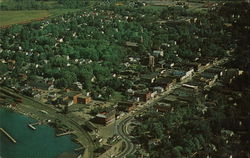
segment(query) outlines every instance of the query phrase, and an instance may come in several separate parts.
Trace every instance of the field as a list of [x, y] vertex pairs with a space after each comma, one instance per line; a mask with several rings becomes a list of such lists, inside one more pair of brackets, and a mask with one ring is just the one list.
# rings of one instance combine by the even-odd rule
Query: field
[[0, 27], [2, 27], [15, 24], [26, 23], [31, 21], [34, 20], [42, 18], [46, 18], [50, 16], [55, 16], [66, 13], [71, 12], [77, 11], [79, 9], [55, 9], [51, 10], [32, 10], [14, 11], [0, 11]]

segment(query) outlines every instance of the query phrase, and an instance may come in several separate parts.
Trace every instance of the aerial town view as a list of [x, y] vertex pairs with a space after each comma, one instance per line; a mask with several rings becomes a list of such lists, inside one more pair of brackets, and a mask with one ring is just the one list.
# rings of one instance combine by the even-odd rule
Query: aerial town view
[[0, 0], [0, 158], [250, 158], [250, 4], [249, 0]]

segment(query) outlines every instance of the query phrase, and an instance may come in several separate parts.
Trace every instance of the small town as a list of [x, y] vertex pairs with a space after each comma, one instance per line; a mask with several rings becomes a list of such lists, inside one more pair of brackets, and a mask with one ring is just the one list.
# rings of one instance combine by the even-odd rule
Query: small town
[[[33, 10], [35, 5], [39, 9], [52, 10], [55, 15], [16, 23], [0, 24], [0, 108], [8, 112], [21, 114], [33, 119], [21, 127], [32, 133], [39, 132], [42, 127], [53, 127], [55, 139], [61, 139], [65, 137], [78, 146], [53, 156], [20, 156], [19, 158], [157, 158], [250, 158], [249, 148], [250, 144], [250, 107], [249, 103], [250, 91], [250, 47], [249, 43], [250, 23], [250, 6], [249, 1], [222, 1], [218, 0], [208, 1], [165, 0], [161, 1], [90, 1], [73, 0], [32, 1], [33, 7], [24, 0], [19, 2], [4, 0], [0, 4], [0, 21], [4, 21], [4, 12], [9, 12], [17, 10]], [[9, 126], [3, 124], [10, 119], [0, 115], [0, 125], [1, 141], [6, 139], [14, 147], [23, 141], [11, 131]], [[0, 143], [0, 158], [16, 158], [4, 150], [11, 151], [11, 146]], [[59, 7], [69, 10], [64, 12], [54, 11]], [[36, 149], [40, 153], [47, 152]]]

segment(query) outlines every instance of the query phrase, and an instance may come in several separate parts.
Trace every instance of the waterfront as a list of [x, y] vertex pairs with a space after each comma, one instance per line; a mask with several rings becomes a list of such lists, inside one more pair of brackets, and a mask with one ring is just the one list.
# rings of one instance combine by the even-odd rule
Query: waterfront
[[11, 111], [7, 109], [0, 108], [0, 127], [6, 130], [18, 142], [15, 144], [12, 142], [2, 133], [0, 135], [0, 157], [3, 158], [46, 158], [55, 158], [62, 153], [66, 152], [69, 153], [74, 153], [74, 149], [80, 146], [71, 141], [71, 136], [67, 135], [68, 136], [55, 137], [55, 129], [52, 128], [46, 125], [39, 125], [35, 131], [26, 126], [30, 123], [36, 122], [36, 120], [32, 119], [20, 114]]

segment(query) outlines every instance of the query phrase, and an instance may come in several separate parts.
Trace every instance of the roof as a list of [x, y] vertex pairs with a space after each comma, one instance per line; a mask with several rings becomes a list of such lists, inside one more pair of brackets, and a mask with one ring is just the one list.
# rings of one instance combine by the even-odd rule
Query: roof
[[138, 47], [138, 43], [128, 41], [124, 43], [126, 44], [124, 45], [134, 47]]
[[186, 74], [186, 72], [184, 71], [179, 70], [175, 70], [171, 73], [175, 76], [185, 76]]
[[107, 118], [111, 116], [115, 115], [116, 111], [115, 110], [111, 110], [110, 112], [103, 113], [99, 113], [95, 116], [98, 117], [103, 118]]
[[173, 95], [168, 95], [168, 96], [161, 100], [161, 102], [170, 103], [177, 101], [177, 97]]
[[165, 77], [167, 78], [160, 78], [156, 79], [155, 84], [157, 85], [168, 84], [172, 83], [175, 79], [170, 77]]
[[150, 79], [155, 78], [160, 74], [155, 72], [153, 73], [142, 75], [142, 77], [140, 78], [145, 79]]
[[202, 75], [201, 76], [205, 78], [210, 79], [214, 78], [218, 75], [217, 74], [208, 72], [204, 72], [200, 74]]

